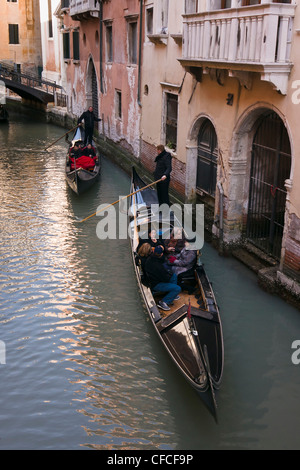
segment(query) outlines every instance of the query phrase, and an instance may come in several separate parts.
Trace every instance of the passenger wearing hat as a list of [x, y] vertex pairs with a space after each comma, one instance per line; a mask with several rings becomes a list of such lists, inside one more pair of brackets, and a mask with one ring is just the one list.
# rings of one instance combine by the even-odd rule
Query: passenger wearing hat
[[169, 306], [174, 300], [178, 300], [178, 295], [181, 291], [181, 287], [177, 285], [177, 275], [169, 273], [164, 266], [164, 259], [163, 255], [164, 251], [163, 247], [159, 246], [154, 248], [152, 256], [148, 257], [145, 265], [145, 269], [150, 285], [150, 287], [153, 293], [158, 292], [162, 292], [166, 293], [162, 300], [157, 303], [158, 307], [164, 310], [170, 310]]

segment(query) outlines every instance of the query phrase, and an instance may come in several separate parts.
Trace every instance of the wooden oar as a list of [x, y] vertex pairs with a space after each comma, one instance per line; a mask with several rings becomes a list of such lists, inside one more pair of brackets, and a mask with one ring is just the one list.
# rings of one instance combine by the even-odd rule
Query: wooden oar
[[69, 133], [75, 130], [80, 124], [77, 125], [73, 128], [68, 131], [58, 139], [53, 142], [44, 149], [45, 150], [46, 150], [57, 142]]
[[162, 177], [161, 179], [160, 179], [141, 188], [136, 191], [133, 192], [128, 195], [123, 197], [116, 201], [106, 206], [99, 211], [98, 211], [94, 213], [79, 222], [83, 222], [92, 217], [102, 212], [108, 208], [109, 207], [114, 205], [123, 200], [128, 198], [129, 197], [154, 185], [161, 181], [163, 181]]

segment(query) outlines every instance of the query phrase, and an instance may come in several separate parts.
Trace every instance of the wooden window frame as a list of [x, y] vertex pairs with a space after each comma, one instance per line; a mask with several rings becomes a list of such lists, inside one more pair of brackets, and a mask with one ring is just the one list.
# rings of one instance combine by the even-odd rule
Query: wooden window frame
[[64, 60], [68, 60], [71, 58], [70, 55], [70, 35], [69, 31], [67, 31], [63, 33], [63, 58]]
[[[164, 117], [165, 127], [165, 141], [166, 145], [170, 147], [174, 151], [176, 152], [177, 146], [177, 140], [178, 118], [178, 94], [172, 93], [165, 91], [165, 113]], [[176, 113], [176, 118], [168, 112], [168, 108], [171, 103], [171, 101], [176, 102], [177, 106]], [[175, 138], [171, 138], [173, 133], [175, 134]]]
[[112, 21], [105, 23], [105, 27], [106, 51], [106, 62], [110, 62], [109, 63], [113, 62], [113, 56], [114, 58], [113, 49], [113, 32]]
[[73, 47], [73, 61], [79, 61], [80, 59], [80, 43], [79, 32], [78, 30], [74, 30], [72, 33]]
[[9, 31], [9, 44], [11, 45], [15, 45], [20, 44], [19, 37], [19, 24], [10, 24], [8, 25]]
[[135, 65], [137, 64], [138, 60], [138, 23], [137, 19], [133, 21], [128, 21], [128, 63]]
[[120, 120], [122, 119], [122, 94], [121, 90], [117, 89], [115, 89], [115, 110], [116, 118]]

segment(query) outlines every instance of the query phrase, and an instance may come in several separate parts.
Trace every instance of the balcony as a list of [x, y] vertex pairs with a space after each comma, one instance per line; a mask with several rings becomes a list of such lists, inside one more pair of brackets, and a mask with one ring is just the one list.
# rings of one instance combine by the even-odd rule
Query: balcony
[[64, 12], [68, 10], [69, 9], [69, 5], [70, 1], [68, 0], [61, 0], [61, 11]]
[[180, 62], [189, 72], [198, 67], [205, 71], [214, 69], [220, 75], [220, 69], [230, 75], [239, 78], [246, 88], [251, 88], [253, 73], [259, 73], [262, 80], [270, 81], [281, 94], [286, 94], [289, 74], [292, 67], [290, 60], [290, 54], [294, 11], [296, 5], [268, 3], [246, 7], [183, 15], [183, 50]]
[[98, 0], [70, 0], [70, 6], [69, 4], [70, 9], [69, 13], [73, 20], [77, 20], [79, 21], [90, 18], [91, 17], [99, 17], [100, 3]]

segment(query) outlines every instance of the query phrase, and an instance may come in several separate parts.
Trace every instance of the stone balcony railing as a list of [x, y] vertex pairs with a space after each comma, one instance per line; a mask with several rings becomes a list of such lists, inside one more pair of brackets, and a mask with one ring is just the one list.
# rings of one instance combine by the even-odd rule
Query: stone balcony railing
[[69, 6], [70, 10], [69, 13], [72, 18], [72, 19], [79, 20], [79, 21], [83, 19], [87, 18], [91, 16], [98, 17], [99, 15], [100, 6], [100, 2], [97, 0], [70, 0], [70, 5]]
[[292, 35], [292, 30], [295, 5], [289, 4], [282, 4], [267, 3], [259, 5], [183, 15], [183, 48], [181, 62], [183, 66], [190, 68], [201, 67], [205, 69], [222, 69], [234, 76], [240, 76], [251, 75], [251, 72], [259, 72], [262, 80], [270, 81], [281, 94], [286, 94], [289, 74], [291, 69], [290, 54]]

